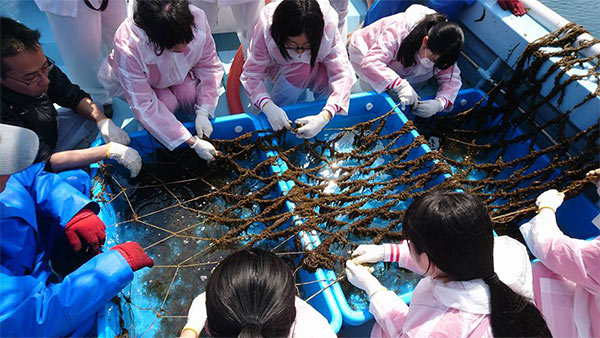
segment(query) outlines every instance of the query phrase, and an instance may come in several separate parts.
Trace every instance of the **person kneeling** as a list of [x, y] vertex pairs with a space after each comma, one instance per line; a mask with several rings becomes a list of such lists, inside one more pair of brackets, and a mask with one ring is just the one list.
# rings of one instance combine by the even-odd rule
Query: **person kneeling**
[[292, 124], [285, 111], [279, 106], [298, 103], [308, 88], [317, 97], [327, 97], [327, 102], [319, 114], [307, 116], [296, 120], [296, 124], [300, 126], [295, 133], [298, 137], [307, 139], [315, 137], [335, 115], [348, 115], [351, 89], [354, 79], [347, 53], [338, 29], [338, 16], [327, 0], [285, 0], [266, 5], [261, 11], [248, 52], [248, 58], [244, 64], [240, 81], [253, 105], [265, 114], [273, 130], [292, 129]]
[[[215, 45], [205, 13], [185, 0], [136, 0], [133, 17], [125, 20], [115, 33], [113, 50], [105, 59], [100, 68], [98, 77], [103, 86], [113, 95], [126, 99], [130, 105], [136, 118], [146, 130], [171, 151], [184, 143], [194, 150], [201, 159], [212, 161], [217, 152], [213, 145], [201, 138], [211, 136], [213, 128], [209, 118], [213, 117], [219, 96], [218, 91], [223, 74], [223, 67], [217, 55]], [[178, 109], [195, 113], [196, 137], [192, 135], [174, 115]]]
[[[412, 113], [420, 117], [429, 118], [442, 111], [450, 111], [462, 85], [459, 68], [456, 64], [464, 42], [464, 34], [458, 24], [447, 21], [447, 16], [422, 5], [414, 4], [404, 12], [380, 19], [372, 24], [353, 33], [348, 46], [349, 55], [352, 65], [360, 77], [362, 89], [367, 90], [371, 88], [380, 93], [388, 89], [396, 94], [403, 110], [412, 105]], [[421, 86], [434, 76], [439, 84], [435, 99], [421, 101], [417, 92], [413, 87]]]
[[195, 298], [189, 311], [188, 321], [181, 334], [182, 338], [197, 338], [203, 327], [210, 337], [320, 337], [337, 337], [326, 319], [306, 302], [296, 296], [296, 289], [292, 270], [283, 260], [271, 252], [254, 248], [236, 252], [227, 257], [217, 265], [208, 280], [205, 292]]

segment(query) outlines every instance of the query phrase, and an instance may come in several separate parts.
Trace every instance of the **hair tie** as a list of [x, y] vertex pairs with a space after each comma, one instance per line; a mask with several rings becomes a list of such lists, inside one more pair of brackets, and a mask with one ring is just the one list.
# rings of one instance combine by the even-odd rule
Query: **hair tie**
[[242, 328], [249, 325], [254, 325], [261, 329], [262, 326], [261, 321], [256, 317], [247, 317], [241, 324], [241, 326]]
[[494, 273], [488, 276], [483, 278], [483, 281], [488, 285], [493, 283], [501, 281], [499, 279], [499, 278], [495, 272]]

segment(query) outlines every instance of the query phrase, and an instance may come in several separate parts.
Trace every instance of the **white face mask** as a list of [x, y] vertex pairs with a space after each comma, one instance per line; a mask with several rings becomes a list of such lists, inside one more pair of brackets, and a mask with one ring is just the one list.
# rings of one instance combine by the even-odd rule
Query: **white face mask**
[[433, 68], [435, 64], [435, 63], [428, 58], [427, 57], [423, 58], [420, 58], [419, 56], [419, 63], [423, 66], [429, 68]]
[[292, 60], [295, 62], [299, 62], [310, 63], [311, 58], [311, 54], [310, 51], [306, 51], [300, 54], [294, 51], [289, 51], [288, 53], [290, 56], [291, 60]]
[[430, 60], [427, 56], [422, 58], [421, 55], [427, 55], [426, 51], [422, 46], [418, 53], [418, 55], [419, 63], [423, 66], [429, 68], [433, 68], [435, 64], [434, 62]]

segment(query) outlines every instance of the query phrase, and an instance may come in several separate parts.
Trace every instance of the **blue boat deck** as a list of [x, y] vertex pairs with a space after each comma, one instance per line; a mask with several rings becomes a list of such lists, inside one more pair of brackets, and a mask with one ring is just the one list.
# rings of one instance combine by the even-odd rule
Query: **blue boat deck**
[[[465, 32], [464, 56], [458, 62], [462, 72], [463, 89], [469, 88], [487, 90], [492, 87], [491, 79], [498, 79], [513, 72], [517, 59], [527, 44], [548, 33], [547, 29], [528, 16], [518, 18], [500, 10], [495, 0], [480, 0], [460, 14], [459, 21]], [[328, 318], [335, 329], [340, 329], [339, 335], [343, 337], [360, 337], [368, 335], [372, 324], [367, 313], [358, 313], [348, 310], [346, 298], [338, 285], [314, 299], [313, 304]], [[14, 18], [28, 26], [40, 30], [42, 47], [47, 55], [52, 58], [61, 69], [68, 73], [54, 40], [45, 14], [39, 11], [33, 0], [0, 1], [0, 14]], [[599, 234], [589, 221], [598, 213], [598, 198], [589, 191], [565, 202], [558, 214], [559, 222], [568, 235], [585, 239]], [[230, 117], [225, 92], [226, 83], [232, 61], [239, 44], [236, 33], [214, 33], [218, 54], [226, 71], [216, 113], [221, 125], [231, 125], [232, 121], [244, 120], [246, 124], [252, 124], [254, 129], [267, 128], [268, 124], [263, 116]], [[586, 96], [595, 91], [598, 78], [579, 79], [569, 90], [564, 100], [560, 105], [556, 99], [542, 109], [541, 116], [552, 117], [572, 108]], [[569, 125], [569, 134], [583, 130], [597, 122], [600, 116], [600, 97], [596, 97], [572, 112]], [[148, 137], [134, 119], [127, 103], [116, 98], [113, 103], [114, 119], [128, 131], [141, 138]], [[349, 32], [358, 27], [366, 12], [366, 6], [363, 0], [352, 0], [348, 17]], [[115, 321], [116, 309], [101, 315], [99, 319], [99, 337], [116, 337]], [[290, 114], [307, 114], [318, 111], [320, 103], [303, 103], [290, 108]], [[332, 271], [321, 271], [314, 275], [304, 277], [322, 281], [319, 286], [323, 287], [336, 278]], [[351, 110], [361, 110], [365, 100], [370, 100], [374, 94], [354, 94]], [[474, 98], [465, 96], [458, 99], [456, 107], [466, 109], [474, 103]], [[421, 91], [422, 96], [435, 93], [435, 85], [431, 84]], [[542, 94], [547, 94], [553, 85], [550, 81], [542, 87]], [[585, 69], [575, 69], [564, 75], [565, 80], [571, 74], [585, 71]], [[279, 187], [283, 191], [292, 188], [288, 182]], [[243, 106], [248, 102], [242, 90], [241, 98]], [[224, 137], [237, 136], [220, 133], [215, 129], [215, 134]], [[350, 121], [337, 117], [335, 121]], [[319, 240], [312, 237], [313, 244]], [[114, 212], [106, 217], [115, 217]], [[286, 170], [280, 166], [277, 170]], [[358, 115], [351, 115], [350, 120]], [[375, 100], [382, 100], [380, 96]], [[575, 221], [576, 225], [569, 225]], [[546, 68], [551, 66], [550, 61]]]

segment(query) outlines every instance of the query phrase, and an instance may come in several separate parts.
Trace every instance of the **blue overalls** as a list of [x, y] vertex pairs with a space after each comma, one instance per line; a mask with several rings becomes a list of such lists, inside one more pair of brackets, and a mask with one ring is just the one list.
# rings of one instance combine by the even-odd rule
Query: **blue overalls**
[[[58, 175], [42, 171], [45, 163], [37, 163], [22, 172], [12, 175], [8, 181], [6, 189], [0, 195], [0, 336], [79, 336], [88, 334], [94, 326], [96, 314], [109, 300], [120, 292], [133, 278], [133, 272], [123, 257], [116, 251], [110, 250], [96, 256], [65, 277], [60, 283], [52, 284], [47, 281], [52, 274], [50, 259], [54, 237], [63, 235], [62, 231], [69, 220], [84, 207], [97, 212], [99, 206], [63, 180]], [[55, 249], [72, 250], [68, 247]]]

